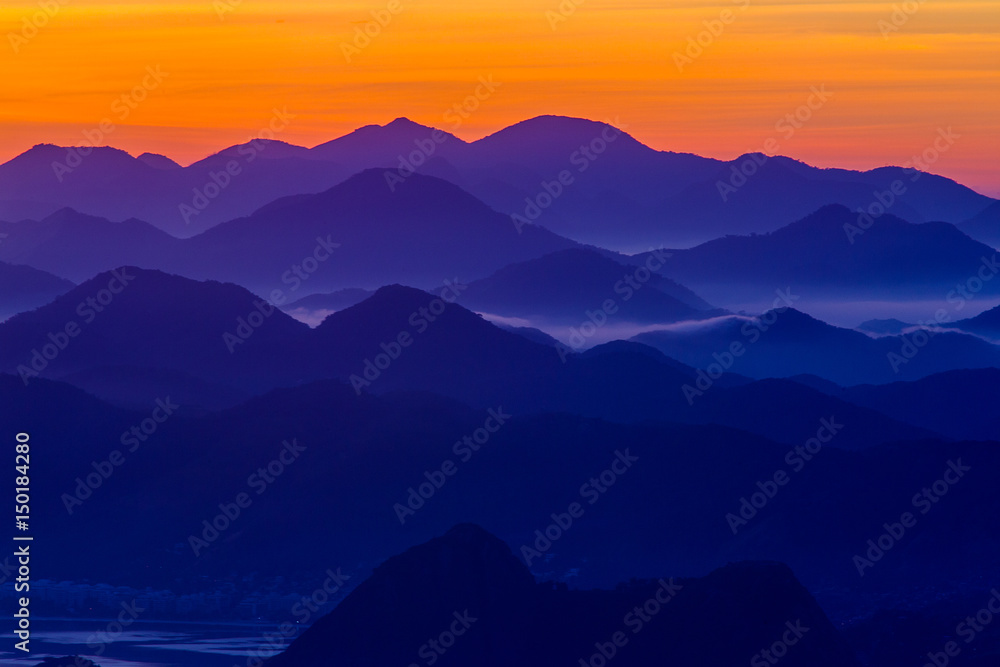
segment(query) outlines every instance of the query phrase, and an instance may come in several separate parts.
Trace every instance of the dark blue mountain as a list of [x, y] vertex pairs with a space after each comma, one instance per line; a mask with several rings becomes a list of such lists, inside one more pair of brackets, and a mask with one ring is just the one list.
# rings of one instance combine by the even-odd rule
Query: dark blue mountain
[[[872, 337], [857, 331], [834, 327], [792, 308], [773, 310], [757, 317], [735, 316], [718, 320], [696, 329], [686, 328], [642, 333], [633, 340], [655, 347], [665, 354], [693, 367], [706, 369], [723, 358], [731, 372], [755, 378], [788, 378], [803, 374], [814, 375], [843, 386], [871, 383], [880, 384], [902, 380], [912, 380], [955, 369], [1000, 367], [1000, 348], [975, 336], [944, 330], [922, 330], [897, 336]], [[729, 353], [733, 344], [743, 351], [736, 355]]]
[[[636, 323], [662, 323], [705, 318], [723, 314], [682, 285], [649, 271], [648, 267], [636, 267], [615, 261], [596, 251], [580, 248], [566, 250], [505, 267], [488, 277], [471, 283], [461, 296], [462, 304], [477, 311], [501, 316], [522, 318], [535, 324], [546, 323], [577, 327], [589, 320], [587, 313], [598, 313], [597, 320], [613, 324]], [[652, 266], [662, 266], [664, 259]], [[611, 310], [605, 309], [610, 299]]]
[[[789, 653], [785, 664], [847, 667], [858, 664], [846, 643], [817, 604], [786, 567], [775, 563], [738, 563], [716, 571], [701, 579], [632, 581], [613, 590], [571, 591], [564, 587], [537, 583], [507, 545], [473, 524], [456, 525], [444, 535], [384, 562], [330, 614], [320, 619], [279, 656], [265, 663], [268, 667], [299, 666], [408, 664], [419, 658], [443, 665], [480, 665], [494, 667], [568, 665], [602, 651], [620, 665], [680, 664], [707, 667], [740, 665], [789, 629], [788, 618], [799, 623], [802, 645]], [[658, 613], [643, 617], [631, 611], [646, 604]], [[443, 632], [455, 633], [439, 644], [426, 643]], [[786, 635], [797, 644], [800, 638], [793, 633]], [[722, 633], [726, 642], [711, 641]], [[604, 638], [618, 637], [618, 645]]]
[[[878, 218], [865, 230], [858, 226], [858, 214], [841, 205], [825, 206], [804, 219], [767, 234], [720, 238], [688, 250], [675, 251], [661, 273], [686, 285], [716, 304], [739, 303], [745, 299], [773, 299], [775, 290], [790, 287], [799, 293], [806, 292], [813, 298], [885, 300], [973, 298], [958, 291], [971, 280], [980, 281], [971, 294], [1000, 294], [1000, 280], [980, 280], [979, 275], [995, 277], [1000, 271], [994, 249], [972, 239], [948, 223], [913, 224], [888, 214]], [[634, 258], [645, 262], [646, 254]]]

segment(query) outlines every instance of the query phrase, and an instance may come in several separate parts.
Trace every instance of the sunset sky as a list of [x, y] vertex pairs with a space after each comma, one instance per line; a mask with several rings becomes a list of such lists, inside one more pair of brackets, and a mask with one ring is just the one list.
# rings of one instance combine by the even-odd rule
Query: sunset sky
[[[394, 0], [395, 14], [388, 12], [389, 0], [355, 2], [234, 0], [168, 2], [48, 0], [50, 17], [41, 7], [45, 0], [0, 5], [2, 98], [0, 109], [0, 160], [6, 160], [38, 143], [77, 144], [106, 117], [115, 123], [104, 142], [136, 154], [147, 151], [165, 154], [185, 164], [256, 134], [279, 108], [297, 116], [279, 138], [310, 147], [366, 124], [383, 124], [399, 116], [447, 129], [470, 141], [520, 120], [548, 113], [603, 120], [618, 119], [634, 137], [655, 148], [728, 158], [759, 149], [774, 136], [781, 153], [821, 166], [866, 168], [902, 163], [931, 146], [939, 128], [951, 127], [962, 138], [929, 169], [1000, 197], [1000, 0], [912, 0], [893, 2], [833, 0], [648, 1], [644, 0], [481, 0], [475, 3], [446, 0]], [[473, 92], [481, 75], [502, 85], [457, 129], [443, 118], [447, 109]], [[790, 138], [775, 123], [807, 101], [814, 85], [833, 93]], [[149, 66], [168, 75], [121, 119], [121, 96], [141, 85]], [[392, 18], [365, 47], [345, 57], [345, 48], [376, 11]], [[721, 34], [702, 34], [703, 52], [679, 67], [675, 59], [706, 27], [706, 20]]]

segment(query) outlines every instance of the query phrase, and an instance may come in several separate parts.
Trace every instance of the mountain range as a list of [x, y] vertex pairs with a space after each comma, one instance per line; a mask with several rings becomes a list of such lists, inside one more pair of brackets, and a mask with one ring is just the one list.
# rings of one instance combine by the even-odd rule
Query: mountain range
[[[742, 665], [783, 636], [789, 640], [787, 665], [857, 666], [851, 649], [806, 590], [785, 567], [771, 563], [739, 563], [714, 572], [701, 579], [632, 581], [613, 590], [574, 591], [537, 583], [507, 545], [475, 525], [458, 525], [442, 536], [386, 561], [335, 609], [300, 636], [281, 655], [264, 663], [270, 667], [292, 666], [413, 664], [414, 659], [445, 665], [531, 666], [566, 665], [595, 656], [623, 665], [676, 664], [714, 666]], [[721, 632], [728, 638], [725, 642], [711, 641]]]
[[[498, 327], [459, 305], [419, 290], [398, 286], [384, 287], [363, 302], [330, 315], [313, 330], [236, 285], [195, 281], [153, 271], [125, 267], [85, 282], [47, 306], [0, 323], [0, 369], [31, 383], [39, 378], [60, 379], [125, 407], [145, 406], [168, 394], [192, 408], [212, 410], [233, 406], [253, 395], [323, 379], [337, 379], [357, 392], [430, 391], [485, 409], [502, 403], [519, 414], [558, 411], [628, 422], [657, 419], [694, 423], [719, 423], [747, 429], [784, 442], [798, 442], [801, 428], [835, 412], [867, 426], [841, 438], [841, 447], [865, 447], [882, 442], [932, 436], [935, 432], [906, 424], [817, 390], [782, 381], [756, 383], [732, 373], [713, 378], [643, 345], [619, 342], [605, 344], [581, 353], [563, 344], [553, 346]], [[106, 306], [91, 302], [119, 277], [128, 281]], [[794, 404], [796, 418], [778, 417]], [[75, 324], [75, 336], [65, 333]]]
[[[173, 235], [187, 238], [224, 221], [244, 217], [280, 197], [321, 192], [368, 168], [405, 176], [413, 169], [452, 181], [507, 216], [516, 214], [576, 241], [632, 252], [652, 247], [688, 247], [722, 235], [770, 232], [831, 203], [867, 209], [888, 193], [893, 195], [892, 212], [913, 222], [940, 221], [958, 223], [975, 218], [995, 201], [945, 178], [897, 167], [884, 167], [865, 172], [817, 168], [785, 157], [750, 154], [728, 161], [654, 150], [627, 134], [625, 125], [554, 116], [543, 116], [518, 123], [470, 144], [448, 133], [400, 118], [383, 126], [371, 125], [310, 149], [257, 138], [182, 168], [163, 156], [144, 155], [136, 158], [114, 148], [96, 148], [75, 162], [69, 149], [42, 144], [0, 166], [0, 220], [42, 219], [64, 207], [113, 220], [142, 219]], [[972, 226], [968, 229], [984, 240], [992, 239], [996, 225]], [[53, 167], [74, 163], [69, 172]]]

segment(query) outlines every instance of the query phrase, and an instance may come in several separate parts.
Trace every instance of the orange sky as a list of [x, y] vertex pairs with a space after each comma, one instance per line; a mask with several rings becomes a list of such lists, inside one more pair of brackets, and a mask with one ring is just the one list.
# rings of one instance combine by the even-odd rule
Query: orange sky
[[[474, 91], [478, 77], [491, 75], [502, 85], [454, 132], [465, 139], [476, 139], [524, 118], [549, 113], [604, 120], [618, 118], [636, 138], [656, 148], [727, 158], [762, 148], [767, 138], [777, 138], [780, 152], [816, 165], [865, 168], [902, 163], [932, 144], [939, 127], [950, 127], [962, 137], [930, 169], [997, 197], [1000, 192], [1000, 0], [909, 0], [895, 3], [839, 0], [674, 0], [503, 0], [392, 0], [395, 15], [388, 12], [389, 0], [338, 2], [323, 1], [209, 0], [168, 2], [39, 0], [0, 5], [0, 81], [0, 160], [6, 160], [37, 143], [77, 144], [106, 117], [115, 123], [104, 142], [136, 154], [146, 151], [164, 153], [185, 164], [249, 136], [267, 124], [276, 106], [297, 115], [280, 138], [310, 147], [368, 123], [383, 124], [398, 116], [451, 130], [444, 111]], [[834, 93], [791, 137], [775, 128], [776, 121], [808, 101], [811, 85]], [[392, 20], [348, 61], [343, 47], [373, 14], [382, 9]], [[122, 118], [122, 96], [141, 84], [151, 65], [168, 75]], [[702, 35], [703, 53], [679, 69], [674, 57], [706, 28], [703, 21], [716, 22], [717, 36]], [[38, 31], [23, 27], [35, 15]]]

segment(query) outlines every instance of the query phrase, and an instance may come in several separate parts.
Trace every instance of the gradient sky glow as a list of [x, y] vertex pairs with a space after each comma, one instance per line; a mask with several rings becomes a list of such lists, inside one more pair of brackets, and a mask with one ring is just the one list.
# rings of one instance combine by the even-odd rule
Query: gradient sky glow
[[[37, 1], [0, 5], [0, 74], [4, 83], [0, 113], [0, 160], [4, 161], [38, 143], [82, 144], [82, 133], [110, 117], [116, 126], [104, 142], [137, 154], [148, 151], [166, 154], [185, 164], [256, 134], [278, 107], [297, 115], [280, 139], [310, 147], [370, 123], [383, 124], [399, 116], [450, 130], [470, 141], [526, 118], [548, 113], [620, 121], [634, 137], [654, 147], [728, 159], [761, 148], [768, 138], [777, 138], [780, 152], [816, 165], [865, 169], [903, 163], [932, 144], [938, 129], [950, 127], [962, 138], [929, 169], [997, 197], [1000, 189], [1000, 0], [909, 0], [905, 2], [780, 0], [697, 1], [585, 0], [553, 29], [545, 12], [559, 12], [560, 0], [481, 0], [475, 3], [444, 0], [399, 0], [403, 10], [348, 63], [341, 46], [389, 0], [363, 2], [227, 0], [191, 2], [62, 0], [65, 4], [26, 42], [10, 37], [22, 35], [23, 19], [42, 12]], [[446, 110], [473, 92], [480, 76], [491, 76], [502, 86], [456, 130], [443, 117]], [[112, 110], [115, 100], [142, 82], [147, 66], [158, 66], [169, 76], [121, 122]], [[807, 101], [812, 85], [834, 93], [790, 139], [774, 128], [777, 121]], [[733, 19], [694, 61], [679, 71], [673, 57], [725, 9]], [[884, 39], [878, 21], [892, 25], [894, 7], [915, 9]], [[221, 2], [233, 6], [219, 18]]]

